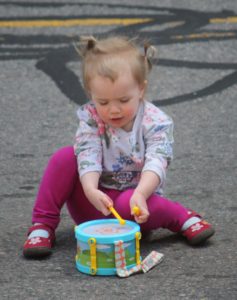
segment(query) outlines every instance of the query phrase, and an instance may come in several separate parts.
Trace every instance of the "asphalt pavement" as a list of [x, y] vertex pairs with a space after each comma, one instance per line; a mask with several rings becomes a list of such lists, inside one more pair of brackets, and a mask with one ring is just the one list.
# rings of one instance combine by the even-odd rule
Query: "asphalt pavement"
[[[81, 0], [25, 1], [0, 1], [0, 171], [1, 188], [0, 197], [0, 299], [73, 299], [201, 299], [237, 299], [236, 202], [236, 160], [237, 138], [236, 134], [237, 96], [237, 4], [235, 0], [161, 1], [106, 0], [102, 1]], [[189, 247], [181, 237], [164, 230], [153, 232], [149, 239], [141, 242], [141, 253], [143, 258], [154, 249], [164, 254], [163, 262], [146, 274], [138, 274], [125, 279], [114, 276], [89, 276], [78, 272], [75, 266], [76, 242], [73, 229], [74, 225], [65, 208], [62, 212], [62, 219], [57, 232], [57, 243], [53, 254], [50, 258], [41, 260], [25, 260], [22, 255], [22, 248], [31, 219], [31, 211], [43, 171], [51, 154], [60, 147], [72, 144], [77, 126], [76, 108], [87, 101], [80, 79], [80, 61], [74, 47], [80, 36], [91, 34], [98, 37], [118, 34], [138, 37], [141, 41], [148, 40], [158, 49], [146, 97], [173, 117], [175, 125], [175, 156], [169, 170], [165, 192], [166, 196], [198, 211], [216, 227], [216, 235], [202, 247]]]

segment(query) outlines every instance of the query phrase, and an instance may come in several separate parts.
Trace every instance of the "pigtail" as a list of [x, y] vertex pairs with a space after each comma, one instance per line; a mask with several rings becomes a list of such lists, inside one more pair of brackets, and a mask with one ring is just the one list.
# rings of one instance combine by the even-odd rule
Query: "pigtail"
[[77, 44], [75, 43], [74, 42], [74, 47], [77, 52], [80, 56], [85, 57], [86, 53], [91, 50], [94, 49], [97, 43], [97, 39], [92, 36], [82, 36], [81, 35], [80, 40]]
[[149, 45], [151, 44], [147, 42], [145, 43], [144, 44], [144, 55], [145, 63], [147, 64], [148, 70], [149, 72], [152, 68], [152, 65], [151, 60], [155, 55], [157, 51], [155, 47], [151, 45]]
[[95, 46], [97, 43], [97, 41], [95, 37], [91, 36], [81, 36], [80, 40], [82, 44], [84, 44], [86, 48], [87, 52], [88, 51], [92, 49], [96, 47]]

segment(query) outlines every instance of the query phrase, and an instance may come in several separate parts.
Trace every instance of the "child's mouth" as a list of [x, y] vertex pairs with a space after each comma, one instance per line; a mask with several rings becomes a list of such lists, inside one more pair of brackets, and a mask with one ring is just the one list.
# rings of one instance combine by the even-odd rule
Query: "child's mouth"
[[118, 117], [120, 118], [117, 118], [109, 119], [113, 122], [118, 122], [122, 120], [122, 117]]

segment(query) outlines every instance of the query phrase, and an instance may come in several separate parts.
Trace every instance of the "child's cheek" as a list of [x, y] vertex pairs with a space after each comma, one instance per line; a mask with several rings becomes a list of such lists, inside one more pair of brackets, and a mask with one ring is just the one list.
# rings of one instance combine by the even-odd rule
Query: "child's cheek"
[[126, 115], [132, 117], [134, 117], [136, 113], [136, 110], [132, 107], [128, 108], [126, 110]]
[[99, 116], [103, 121], [105, 119], [107, 114], [106, 113], [104, 109], [102, 108], [98, 108], [97, 111]]

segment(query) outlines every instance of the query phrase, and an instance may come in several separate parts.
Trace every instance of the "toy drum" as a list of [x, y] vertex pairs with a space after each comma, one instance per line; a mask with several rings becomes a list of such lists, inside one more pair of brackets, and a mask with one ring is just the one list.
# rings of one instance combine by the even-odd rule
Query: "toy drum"
[[140, 241], [141, 237], [140, 228], [137, 223], [130, 221], [126, 221], [125, 225], [120, 225], [116, 219], [104, 219], [100, 220], [90, 221], [81, 224], [75, 227], [75, 234], [77, 241], [76, 268], [80, 271], [87, 274], [96, 275], [116, 275], [115, 248], [115, 244], [122, 241], [124, 249], [126, 269], [128, 270], [139, 264], [140, 264]]

